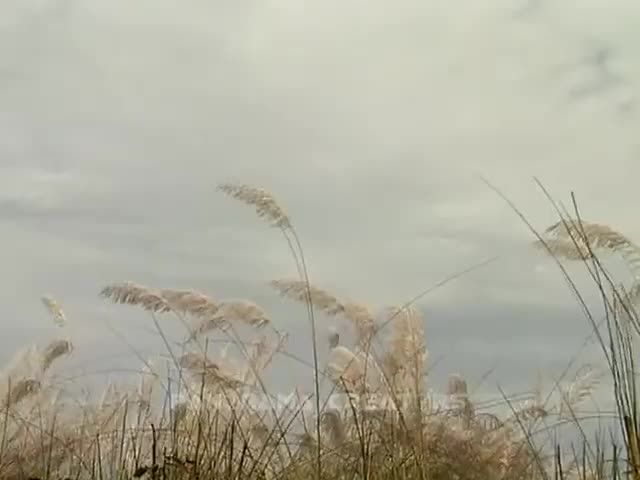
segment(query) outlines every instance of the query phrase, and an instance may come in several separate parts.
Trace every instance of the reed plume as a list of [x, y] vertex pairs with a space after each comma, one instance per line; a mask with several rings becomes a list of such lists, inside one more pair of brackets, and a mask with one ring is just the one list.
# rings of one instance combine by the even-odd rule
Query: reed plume
[[33, 395], [39, 391], [41, 387], [41, 384], [38, 380], [30, 378], [26, 378], [18, 381], [14, 385], [10, 385], [10, 388], [8, 394], [4, 399], [3, 408], [14, 407], [28, 397]]
[[262, 373], [266, 370], [273, 360], [276, 353], [283, 351], [286, 342], [288, 338], [286, 335], [279, 336], [277, 340], [269, 342], [266, 336], [262, 335], [259, 339], [252, 342], [248, 353], [247, 364], [244, 370], [243, 379], [243, 383], [247, 385], [255, 385]]
[[42, 362], [42, 372], [46, 372], [55, 361], [61, 357], [72, 353], [73, 349], [73, 345], [69, 340], [63, 339], [58, 339], [50, 342], [44, 349], [41, 354]]
[[[344, 306], [337, 298], [326, 291], [314, 286], [309, 286], [310, 299], [314, 306], [330, 316], [334, 316], [344, 311]], [[280, 279], [271, 281], [270, 284], [281, 295], [286, 298], [303, 303], [308, 301], [307, 292], [307, 287], [306, 283], [300, 280], [292, 279]]]
[[284, 229], [291, 229], [291, 224], [288, 216], [273, 195], [263, 189], [245, 185], [222, 184], [217, 188], [222, 192], [228, 196], [254, 207], [258, 216], [268, 221], [272, 225]]
[[225, 320], [232, 323], [236, 322], [240, 322], [255, 328], [261, 328], [270, 324], [272, 320], [261, 307], [254, 303], [247, 300], [234, 300], [232, 301], [224, 301], [219, 304], [219, 316]]
[[63, 310], [57, 301], [51, 296], [44, 296], [41, 300], [47, 311], [51, 314], [54, 321], [57, 326], [61, 327], [65, 326], [66, 322], [66, 318], [65, 314]]
[[338, 345], [331, 350], [329, 360], [327, 366], [327, 373], [340, 390], [346, 389], [347, 392], [362, 392], [364, 387], [365, 373], [365, 368], [361, 358], [346, 347]]
[[629, 266], [635, 280], [640, 281], [640, 248], [626, 236], [606, 225], [591, 222], [569, 219], [565, 221], [560, 221], [552, 225], [545, 230], [545, 238], [534, 243], [539, 247], [544, 247], [545, 243], [557, 257], [573, 260], [585, 258], [586, 259], [592, 258], [594, 251], [600, 249], [620, 254]]
[[187, 352], [179, 360], [180, 367], [184, 368], [194, 375], [204, 378], [207, 386], [223, 386], [227, 388], [234, 389], [244, 386], [243, 382], [237, 379], [234, 372], [229, 372], [219, 364], [207, 358], [203, 353]]
[[[340, 315], [350, 322], [354, 328], [360, 348], [365, 349], [376, 332], [377, 327], [374, 315], [367, 306], [359, 303], [344, 301], [339, 299], [328, 292], [315, 286], [309, 286], [310, 298], [313, 305], [326, 314], [333, 317]], [[278, 279], [270, 282], [270, 285], [284, 297], [299, 302], [307, 302], [307, 283], [302, 281], [291, 279]]]
[[101, 294], [102, 296], [111, 300], [115, 303], [132, 305], [141, 307], [145, 310], [156, 313], [162, 313], [172, 311], [169, 303], [159, 294], [144, 286], [128, 281], [129, 282], [118, 283], [110, 285], [102, 289]]
[[409, 307], [401, 309], [390, 309], [388, 314], [392, 327], [391, 336], [387, 342], [388, 346], [382, 361], [382, 365], [388, 378], [396, 382], [396, 388], [403, 390], [407, 389], [411, 390], [420, 389], [423, 381], [428, 353], [426, 347], [421, 317], [416, 308]]
[[157, 294], [162, 298], [173, 311], [182, 314], [187, 314], [197, 318], [210, 318], [215, 316], [219, 309], [215, 301], [204, 293], [191, 290], [169, 289], [161, 289]]
[[572, 418], [575, 414], [576, 408], [588, 398], [589, 398], [601, 383], [601, 377], [597, 371], [591, 367], [587, 365], [580, 370], [575, 376], [574, 380], [571, 382], [566, 391], [562, 392], [562, 397], [559, 412], [560, 418]]

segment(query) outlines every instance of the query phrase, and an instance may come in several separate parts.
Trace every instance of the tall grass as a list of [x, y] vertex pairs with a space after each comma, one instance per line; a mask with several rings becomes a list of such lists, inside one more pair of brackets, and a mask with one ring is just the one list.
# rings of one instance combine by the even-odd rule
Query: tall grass
[[[464, 377], [452, 374], [444, 397], [434, 397], [428, 387], [429, 357], [423, 319], [414, 299], [381, 312], [312, 284], [300, 239], [286, 210], [267, 191], [244, 185], [222, 185], [221, 192], [255, 208], [257, 215], [281, 231], [294, 262], [297, 276], [271, 281], [273, 292], [305, 307], [309, 321], [311, 362], [288, 353], [289, 335], [276, 329], [267, 311], [250, 300], [218, 299], [203, 292], [181, 288], [153, 287], [129, 281], [104, 286], [100, 296], [122, 308], [137, 308], [150, 319], [165, 347], [166, 364], [141, 356], [138, 383], [109, 384], [99, 397], [80, 399], [54, 371], [74, 350], [72, 340], [63, 335], [44, 346], [22, 350], [3, 373], [1, 386], [0, 479], [38, 478], [120, 479], [129, 478], [180, 479], [196, 478], [257, 479], [343, 479], [500, 480], [640, 478], [640, 448], [634, 349], [640, 326], [635, 306], [640, 297], [640, 249], [626, 237], [606, 226], [582, 221], [575, 202], [572, 216], [558, 206], [559, 221], [540, 235], [514, 207], [536, 238], [535, 245], [550, 253], [583, 309], [611, 372], [621, 446], [605, 436], [590, 438], [582, 428], [581, 408], [603, 379], [588, 365], [578, 369], [568, 386], [558, 384], [546, 397], [540, 392], [522, 398], [500, 394], [494, 404], [474, 402]], [[263, 377], [278, 355], [307, 366], [313, 379], [313, 395], [297, 391], [285, 398], [269, 391]], [[564, 261], [582, 262], [600, 294], [605, 316], [597, 320], [567, 272]], [[317, 322], [328, 315], [352, 327], [354, 341], [349, 343], [333, 332], [326, 343], [330, 351], [325, 365], [320, 365]], [[627, 289], [615, 283], [598, 255], [609, 252], [620, 255], [637, 275]], [[567, 422], [577, 427], [582, 437], [581, 447], [567, 450], [546, 435], [552, 428]], [[59, 302], [48, 295], [42, 302], [63, 333], [67, 318]], [[157, 319], [169, 315], [185, 330], [181, 339], [169, 338]], [[225, 348], [219, 349], [213, 339], [224, 340]]]

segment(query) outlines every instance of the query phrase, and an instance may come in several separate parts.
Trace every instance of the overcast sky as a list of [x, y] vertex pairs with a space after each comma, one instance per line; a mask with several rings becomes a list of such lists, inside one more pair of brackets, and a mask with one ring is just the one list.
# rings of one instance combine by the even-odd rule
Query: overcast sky
[[447, 1], [151, 0], [3, 0], [0, 4], [0, 190], [2, 359], [25, 342], [42, 341], [56, 333], [38, 300], [45, 292], [56, 296], [66, 309], [78, 351], [96, 367], [107, 357], [128, 353], [109, 325], [142, 350], [150, 321], [144, 314], [103, 303], [97, 293], [108, 282], [131, 280], [158, 287], [197, 288], [217, 297], [249, 297], [269, 310], [278, 326], [292, 331], [291, 348], [308, 357], [308, 330], [303, 310], [290, 307], [265, 285], [271, 279], [291, 276], [295, 270], [283, 240], [244, 207], [214, 191], [219, 182], [248, 183], [271, 190], [290, 212], [305, 248], [314, 284], [379, 307], [402, 302], [456, 272], [499, 254], [501, 259], [423, 298], [429, 348], [434, 362], [434, 388], [441, 389], [447, 374], [459, 370], [473, 383], [495, 368], [488, 385], [516, 389], [532, 384], [537, 368], [553, 376], [571, 359], [589, 330], [555, 265], [526, 246], [533, 238], [511, 209], [479, 179], [484, 176], [511, 198], [539, 229], [557, 220], [533, 179], [535, 175], [562, 201], [575, 191], [585, 217], [610, 224], [640, 240], [637, 212], [640, 142], [638, 138], [640, 67], [639, 3], [633, 0]]

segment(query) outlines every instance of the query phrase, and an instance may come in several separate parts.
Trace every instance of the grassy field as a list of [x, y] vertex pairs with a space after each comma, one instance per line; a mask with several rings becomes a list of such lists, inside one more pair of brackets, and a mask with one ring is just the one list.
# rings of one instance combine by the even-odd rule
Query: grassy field
[[[582, 221], [575, 203], [572, 216], [558, 207], [559, 222], [540, 234], [531, 227], [532, 243], [550, 254], [581, 305], [608, 367], [616, 409], [614, 424], [621, 440], [613, 440], [605, 430], [599, 436], [583, 433], [581, 407], [601, 381], [586, 365], [565, 388], [558, 385], [552, 395], [519, 399], [497, 393], [495, 405], [473, 403], [463, 377], [452, 374], [446, 393], [435, 399], [426, 388], [428, 354], [422, 318], [414, 300], [380, 313], [316, 287], [309, 282], [303, 249], [289, 216], [270, 193], [249, 186], [222, 185], [220, 192], [253, 208], [261, 219], [280, 231], [298, 269], [294, 277], [271, 282], [275, 292], [306, 307], [312, 350], [308, 358], [295, 358], [287, 352], [288, 334], [275, 329], [267, 312], [250, 300], [218, 300], [198, 291], [155, 288], [130, 282], [107, 285], [101, 292], [103, 299], [149, 316], [165, 346], [169, 367], [160, 366], [140, 355], [140, 382], [130, 385], [110, 384], [100, 396], [72, 396], [52, 373], [74, 349], [70, 338], [55, 338], [45, 347], [24, 349], [3, 372], [1, 399], [0, 470], [1, 479], [117, 479], [140, 478], [169, 479], [354, 479], [495, 480], [640, 478], [640, 454], [635, 377], [635, 343], [640, 331], [640, 321], [634, 307], [640, 299], [640, 247], [607, 226]], [[276, 355], [308, 365], [315, 389], [312, 395], [297, 391], [286, 397], [270, 392], [262, 379]], [[601, 294], [604, 317], [591, 314], [564, 267], [565, 262], [582, 262]], [[616, 283], [600, 260], [601, 252], [619, 254], [639, 279], [626, 288]], [[351, 326], [354, 341], [347, 344], [335, 332], [327, 339], [317, 339], [317, 320], [321, 316], [335, 317]], [[568, 447], [560, 440], [538, 435], [551, 424], [572, 423], [579, 438]], [[184, 339], [167, 338], [158, 321], [159, 316], [171, 316], [184, 327]], [[56, 299], [46, 297], [43, 304], [64, 333], [66, 316]], [[329, 341], [329, 361], [320, 364], [317, 345]], [[213, 337], [226, 340], [227, 347], [219, 348]]]

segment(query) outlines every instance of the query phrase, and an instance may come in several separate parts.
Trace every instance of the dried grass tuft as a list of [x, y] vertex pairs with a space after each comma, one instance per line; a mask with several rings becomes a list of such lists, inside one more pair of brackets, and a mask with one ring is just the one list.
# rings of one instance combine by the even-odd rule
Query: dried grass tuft
[[[171, 312], [194, 320], [194, 337], [238, 323], [260, 331], [260, 335], [248, 345], [234, 329], [232, 343], [242, 350], [244, 361], [233, 362], [224, 349], [209, 359], [204, 353], [184, 351], [170, 355], [183, 375], [167, 365], [166, 396], [156, 406], [153, 393], [161, 375], [147, 363], [139, 383], [131, 386], [110, 383], [99, 400], [84, 403], [48, 401], [57, 393], [49, 367], [58, 359], [72, 352], [73, 346], [69, 340], [53, 340], [43, 349], [32, 348], [21, 353], [4, 375], [9, 387], [4, 393], [5, 414], [0, 452], [0, 478], [15, 479], [31, 475], [35, 478], [129, 478], [135, 472], [151, 477], [184, 478], [224, 478], [272, 480], [299, 480], [303, 478], [376, 478], [488, 480], [530, 480], [540, 477], [537, 466], [550, 467], [552, 462], [533, 448], [527, 432], [517, 429], [519, 422], [549, 417], [556, 412], [542, 404], [540, 395], [503, 421], [496, 415], [481, 412], [471, 401], [466, 381], [460, 374], [449, 377], [448, 400], [453, 409], [435, 408], [426, 386], [427, 352], [423, 318], [415, 307], [389, 310], [390, 333], [383, 343], [380, 361], [366, 348], [378, 328], [374, 313], [365, 305], [344, 300], [313, 286], [309, 298], [317, 309], [332, 317], [340, 316], [354, 327], [357, 340], [354, 346], [341, 345], [337, 331], [329, 335], [330, 350], [325, 372], [339, 390], [349, 392], [347, 404], [316, 411], [315, 423], [322, 424], [323, 435], [309, 433], [307, 411], [287, 409], [286, 413], [255, 411], [246, 401], [278, 352], [284, 352], [286, 336], [270, 337], [271, 317], [259, 306], [247, 300], [215, 300], [198, 291], [171, 289], [158, 290], [130, 282], [108, 285], [100, 294], [116, 303], [138, 306], [153, 313]], [[255, 207], [259, 215], [283, 230], [291, 227], [287, 216], [273, 196], [253, 187], [224, 185], [219, 188], [228, 195]], [[581, 257], [589, 246], [619, 251], [630, 258], [635, 247], [629, 240], [606, 227], [591, 225], [577, 250]], [[574, 412], [598, 385], [599, 377], [590, 369], [580, 371], [564, 393], [559, 416]], [[303, 303], [309, 299], [306, 281], [280, 280], [270, 283], [283, 296]], [[570, 238], [556, 225], [547, 232], [556, 250], [576, 259], [576, 248], [568, 249]], [[58, 325], [64, 325], [65, 317], [56, 301], [44, 302]], [[640, 296], [640, 282], [629, 289], [629, 297]], [[57, 421], [62, 407], [67, 415], [64, 422]], [[296, 390], [297, 408], [304, 403]], [[135, 405], [134, 416], [128, 409]]]

